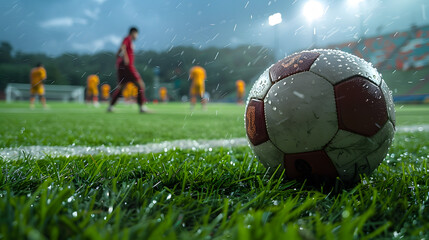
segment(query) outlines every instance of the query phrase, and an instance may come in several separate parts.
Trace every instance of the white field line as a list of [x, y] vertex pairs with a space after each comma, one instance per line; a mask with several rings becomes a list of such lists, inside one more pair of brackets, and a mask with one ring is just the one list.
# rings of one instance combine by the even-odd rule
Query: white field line
[[[211, 150], [211, 148], [224, 147], [231, 147], [248, 146], [247, 138], [235, 138], [233, 139], [205, 140], [180, 140], [166, 141], [159, 143], [152, 143], [141, 145], [119, 146], [48, 146], [28, 146], [5, 148], [0, 148], [0, 160], [14, 160], [22, 158], [38, 159], [42, 159], [47, 156], [56, 157], [63, 156], [67, 157], [76, 156], [82, 156], [102, 154], [106, 155], [110, 155], [146, 153], [154, 153], [177, 149], [182, 149], [199, 150], [197, 149]], [[429, 125], [418, 125], [414, 126], [402, 126], [397, 128], [397, 132], [429, 132]]]
[[182, 140], [166, 141], [158, 143], [152, 143], [141, 145], [119, 146], [91, 146], [93, 147], [85, 146], [26, 146], [10, 148], [0, 148], [0, 159], [7, 160], [13, 160], [25, 158], [36, 159], [42, 159], [47, 156], [55, 157], [62, 156], [68, 157], [73, 156], [84, 156], [101, 154], [110, 155], [146, 153], [154, 153], [178, 149], [184, 149], [197, 150], [199, 149], [210, 150], [217, 147], [231, 147], [246, 146], [248, 143], [245, 138], [237, 138], [233, 139], [207, 140]]

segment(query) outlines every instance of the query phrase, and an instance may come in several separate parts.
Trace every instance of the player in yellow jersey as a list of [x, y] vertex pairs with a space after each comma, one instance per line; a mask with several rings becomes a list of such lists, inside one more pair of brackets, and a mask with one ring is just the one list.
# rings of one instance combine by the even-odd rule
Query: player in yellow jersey
[[132, 101], [132, 102], [136, 102], [138, 94], [138, 88], [135, 84], [131, 84], [129, 85], [130, 89], [130, 94]]
[[123, 89], [122, 91], [122, 95], [124, 99], [125, 102], [128, 102], [130, 98], [130, 88], [131, 84], [129, 83], [127, 83]]
[[47, 74], [45, 69], [41, 63], [39, 63], [31, 70], [30, 77], [30, 82], [31, 86], [30, 91], [31, 96], [30, 97], [30, 107], [34, 109], [35, 96], [38, 95], [42, 104], [44, 108], [46, 108], [46, 104], [45, 91], [44, 87], [43, 82], [47, 77]]
[[190, 69], [190, 73], [189, 77], [192, 81], [190, 89], [191, 103], [191, 108], [194, 108], [198, 95], [201, 99], [201, 103], [204, 110], [205, 109], [206, 101], [204, 97], [205, 88], [205, 84], [204, 82], [206, 78], [206, 73], [205, 69], [199, 66], [195, 66]]
[[99, 105], [98, 100], [99, 93], [98, 86], [100, 81], [98, 76], [96, 74], [92, 74], [87, 77], [87, 102], [90, 102], [92, 99], [92, 103], [96, 106], [98, 106]]
[[101, 90], [102, 100], [105, 101], [109, 100], [110, 96], [110, 92], [111, 88], [109, 84], [106, 83], [101, 86]]
[[131, 82], [127, 82], [122, 92], [122, 96], [124, 97], [125, 102], [134, 102], [138, 94], [138, 88]]
[[161, 102], [167, 102], [167, 88], [165, 87], [161, 87], [159, 90], [159, 95]]
[[236, 81], [237, 97], [237, 102], [238, 104], [242, 104], [244, 103], [243, 98], [244, 100], [245, 88], [245, 82], [242, 80], [238, 80]]

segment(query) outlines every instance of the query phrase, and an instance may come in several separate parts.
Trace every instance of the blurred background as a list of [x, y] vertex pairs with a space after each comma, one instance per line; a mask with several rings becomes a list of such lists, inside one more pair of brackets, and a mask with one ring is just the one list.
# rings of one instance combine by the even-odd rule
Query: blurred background
[[207, 71], [206, 87], [212, 101], [235, 102], [235, 80], [244, 79], [248, 90], [264, 69], [284, 57], [297, 51], [316, 48], [338, 49], [352, 53], [369, 61], [381, 72], [392, 91], [396, 102], [407, 103], [429, 103], [429, 22], [427, 15], [429, 4], [426, 0], [391, 0], [387, 1], [351, 0], [236, 1], [218, 0], [183, 1], [89, 0], [58, 1], [54, 0], [38, 1], [0, 1], [0, 100], [26, 100], [29, 96], [26, 86], [29, 82], [29, 72], [36, 63], [43, 62], [48, 74], [46, 95], [48, 99], [83, 101], [83, 98], [63, 98], [59, 93], [62, 88], [70, 89], [74, 87], [83, 93], [87, 76], [91, 74], [99, 74], [100, 84], [107, 83], [112, 86], [116, 85], [115, 53], [130, 26], [139, 27], [139, 38], [135, 43], [136, 58], [135, 64], [147, 85], [146, 92], [150, 100], [157, 100], [159, 87], [167, 87], [170, 101], [184, 101], [189, 91], [189, 69], [195, 65], [202, 65]]

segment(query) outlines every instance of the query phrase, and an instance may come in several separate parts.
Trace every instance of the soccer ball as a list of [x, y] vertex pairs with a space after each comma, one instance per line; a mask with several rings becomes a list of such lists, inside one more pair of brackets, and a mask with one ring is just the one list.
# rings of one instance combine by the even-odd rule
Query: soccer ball
[[353, 55], [337, 50], [327, 50], [320, 49], [296, 53], [281, 60], [264, 71], [250, 91], [245, 113], [245, 125], [249, 144], [261, 163], [271, 172], [285, 170], [286, 179], [307, 179], [318, 182], [332, 180], [339, 178], [345, 183], [354, 183], [360, 180], [360, 174], [370, 174], [383, 160], [393, 140], [395, 129], [395, 112], [391, 92], [379, 73], [370, 63]]

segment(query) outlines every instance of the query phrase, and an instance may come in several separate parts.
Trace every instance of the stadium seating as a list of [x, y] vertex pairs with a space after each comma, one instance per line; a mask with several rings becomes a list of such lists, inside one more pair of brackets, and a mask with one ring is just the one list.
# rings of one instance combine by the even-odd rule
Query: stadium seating
[[397, 32], [371, 37], [360, 39], [355, 42], [349, 42], [327, 46], [327, 48], [334, 49], [338, 49], [359, 56], [372, 63], [383, 75], [386, 81], [393, 90], [394, 100], [398, 102], [423, 103], [427, 103], [429, 98], [429, 25], [419, 27], [413, 26], [407, 31]]
[[412, 27], [409, 31], [391, 33], [374, 37], [366, 38], [360, 40], [356, 42], [349, 42], [328, 46], [328, 48], [337, 49], [351, 53], [361, 57], [373, 63], [378, 69], [396, 69], [400, 70], [417, 69], [427, 66], [429, 66], [429, 25], [421, 27]]

